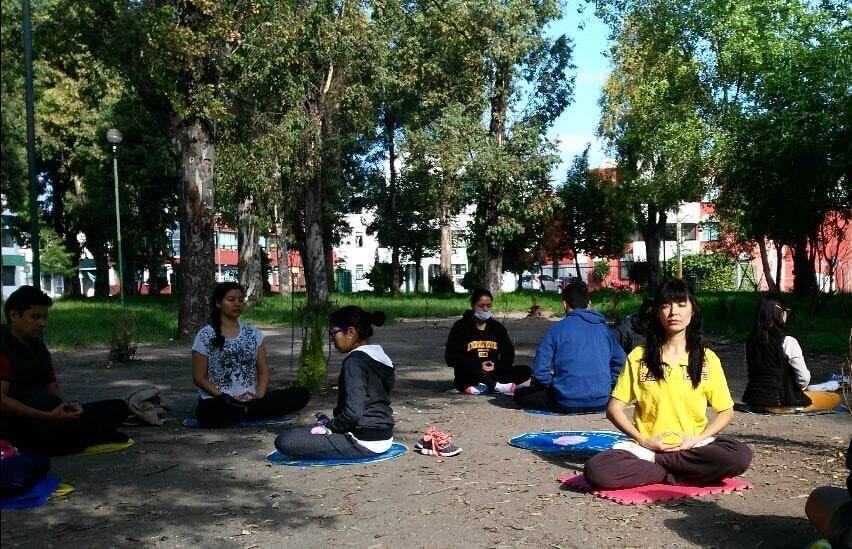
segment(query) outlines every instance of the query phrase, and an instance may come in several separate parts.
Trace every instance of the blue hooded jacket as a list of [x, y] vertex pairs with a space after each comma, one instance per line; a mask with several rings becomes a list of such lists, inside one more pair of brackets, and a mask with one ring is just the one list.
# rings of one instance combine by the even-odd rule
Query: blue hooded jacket
[[532, 367], [534, 382], [553, 388], [553, 396], [560, 406], [567, 408], [603, 406], [607, 404], [611, 390], [624, 365], [625, 353], [613, 335], [602, 315], [589, 309], [578, 309], [570, 312], [561, 320], [549, 328], [538, 346]]

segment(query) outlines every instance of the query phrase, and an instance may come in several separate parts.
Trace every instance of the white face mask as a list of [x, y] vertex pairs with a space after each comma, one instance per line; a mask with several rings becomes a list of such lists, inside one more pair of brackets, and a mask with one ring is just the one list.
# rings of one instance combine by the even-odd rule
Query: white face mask
[[476, 320], [482, 321], [486, 321], [492, 318], [493, 314], [489, 311], [475, 310], [473, 315]]

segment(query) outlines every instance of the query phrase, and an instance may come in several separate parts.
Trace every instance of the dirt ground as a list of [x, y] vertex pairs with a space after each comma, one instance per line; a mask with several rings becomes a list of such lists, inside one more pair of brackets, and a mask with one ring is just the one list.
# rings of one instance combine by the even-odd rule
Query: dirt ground
[[[654, 505], [623, 506], [588, 495], [562, 490], [555, 478], [581, 469], [583, 463], [535, 454], [508, 446], [510, 436], [533, 430], [611, 429], [603, 415], [562, 417], [528, 415], [514, 408], [510, 398], [450, 395], [451, 371], [443, 365], [443, 347], [452, 319], [410, 321], [379, 328], [372, 342], [382, 344], [397, 366], [397, 381], [393, 396], [397, 439], [410, 447], [430, 424], [452, 433], [464, 452], [455, 458], [438, 459], [410, 452], [392, 461], [343, 467], [299, 468], [270, 465], [263, 458], [272, 449], [277, 427], [201, 431], [181, 427], [180, 420], [193, 412], [195, 397], [189, 374], [189, 351], [182, 347], [143, 347], [135, 363], [107, 368], [105, 349], [85, 349], [55, 355], [58, 378], [66, 393], [81, 400], [122, 397], [139, 384], [156, 384], [172, 410], [165, 426], [127, 428], [137, 444], [124, 452], [97, 456], [54, 458], [51, 471], [76, 488], [75, 493], [34, 510], [2, 512], [3, 546], [311, 547], [346, 546], [369, 548], [426, 547], [803, 547], [818, 536], [804, 516], [804, 501], [814, 486], [843, 484], [846, 474], [842, 456], [852, 434], [852, 415], [770, 417], [738, 413], [726, 432], [751, 445], [755, 460], [745, 476], [755, 487], [743, 492]], [[273, 370], [273, 384], [286, 384], [296, 376], [290, 328], [265, 329]], [[517, 363], [530, 363], [549, 320], [509, 318], [504, 320], [518, 350]], [[741, 396], [746, 382], [743, 346], [711, 338], [710, 345], [722, 359], [735, 400]], [[814, 379], [820, 382], [839, 369], [841, 356], [807, 355]], [[331, 410], [337, 394], [332, 390], [315, 396], [294, 424], [311, 424], [313, 411]], [[332, 352], [329, 381], [336, 379], [341, 357]]]

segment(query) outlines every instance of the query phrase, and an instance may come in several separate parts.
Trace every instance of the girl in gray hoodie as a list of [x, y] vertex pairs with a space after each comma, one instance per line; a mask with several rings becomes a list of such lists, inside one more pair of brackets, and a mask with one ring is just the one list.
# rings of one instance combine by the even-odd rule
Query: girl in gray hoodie
[[373, 333], [372, 325], [381, 326], [385, 320], [385, 314], [380, 311], [369, 313], [356, 306], [347, 306], [331, 313], [329, 335], [336, 349], [345, 355], [338, 381], [338, 398], [332, 419], [310, 428], [295, 428], [284, 431], [275, 439], [275, 445], [280, 453], [294, 458], [309, 459], [328, 459], [362, 457], [379, 454], [389, 450], [393, 442], [393, 413], [390, 403], [390, 395], [394, 382], [394, 371], [393, 364], [380, 345], [369, 344], [369, 339]]

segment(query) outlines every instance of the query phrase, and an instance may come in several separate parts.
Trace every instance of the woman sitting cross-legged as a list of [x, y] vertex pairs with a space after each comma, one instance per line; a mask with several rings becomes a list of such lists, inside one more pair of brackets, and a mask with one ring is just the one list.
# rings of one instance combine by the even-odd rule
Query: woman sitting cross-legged
[[269, 391], [269, 371], [262, 333], [259, 329], [239, 321], [244, 305], [244, 291], [240, 285], [232, 282], [216, 284], [212, 295], [210, 324], [203, 327], [196, 335], [192, 349], [192, 374], [199, 396], [195, 415], [202, 427], [221, 427], [248, 419], [279, 416], [302, 409], [307, 403], [310, 397], [309, 391], [301, 386]]
[[356, 306], [347, 306], [331, 313], [329, 334], [337, 351], [345, 354], [338, 381], [338, 398], [332, 419], [320, 418], [320, 423], [310, 429], [306, 427], [289, 429], [279, 434], [274, 445], [281, 454], [298, 459], [328, 459], [369, 457], [386, 452], [392, 447], [394, 422], [390, 399], [395, 377], [393, 364], [380, 345], [370, 344], [369, 339], [373, 333], [372, 325], [382, 326], [386, 315], [380, 311], [369, 313]]
[[[672, 280], [662, 284], [655, 295], [653, 319], [647, 333], [645, 347], [637, 347], [629, 355], [608, 402], [607, 415], [616, 427], [633, 439], [596, 455], [586, 463], [584, 472], [587, 482], [595, 489], [621, 489], [657, 483], [689, 485], [709, 485], [743, 473], [751, 462], [752, 452], [746, 445], [727, 437], [717, 436], [733, 419], [733, 403], [720, 362], [715, 353], [703, 346], [701, 338], [701, 315], [695, 298], [682, 281]], [[625, 404], [636, 400], [633, 423], [624, 412]], [[708, 422], [706, 411], [708, 404], [717, 415]]]
[[784, 330], [790, 310], [774, 297], [764, 296], [759, 303], [752, 330], [746, 342], [746, 354], [748, 369], [748, 383], [742, 400], [753, 409], [774, 413], [786, 413], [816, 410], [834, 410], [843, 400], [840, 394], [827, 391], [806, 391], [811, 375], [806, 365], [801, 347], [796, 339], [786, 334]]

